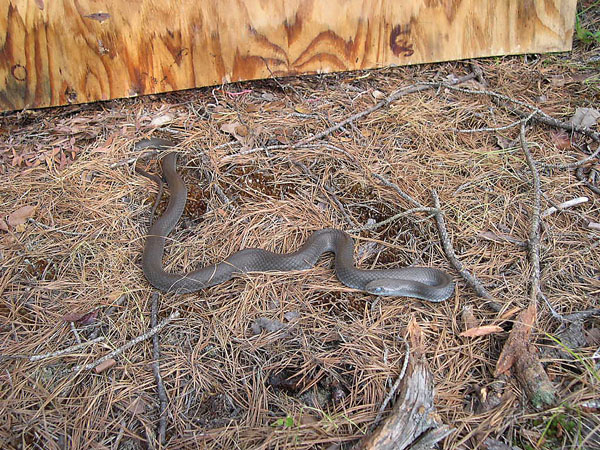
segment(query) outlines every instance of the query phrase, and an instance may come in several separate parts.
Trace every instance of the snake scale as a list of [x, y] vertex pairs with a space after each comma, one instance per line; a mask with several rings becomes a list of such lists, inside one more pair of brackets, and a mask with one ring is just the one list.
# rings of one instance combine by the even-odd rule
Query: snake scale
[[[369, 293], [379, 295], [412, 297], [433, 302], [442, 302], [454, 293], [454, 283], [447, 273], [439, 269], [423, 267], [406, 267], [394, 269], [363, 270], [355, 267], [353, 262], [354, 244], [353, 239], [345, 232], [335, 229], [323, 229], [314, 232], [299, 249], [292, 253], [280, 254], [257, 248], [247, 248], [233, 254], [221, 262], [209, 265], [187, 273], [172, 273], [165, 271], [162, 261], [167, 237], [175, 227], [183, 212], [187, 198], [187, 189], [176, 168], [177, 156], [176, 152], [169, 152], [162, 159], [161, 163], [164, 176], [171, 194], [166, 210], [153, 224], [149, 230], [143, 251], [142, 262], [144, 274], [152, 286], [164, 292], [190, 293], [228, 281], [236, 275], [254, 272], [306, 270], [313, 267], [323, 253], [331, 252], [335, 254], [334, 270], [338, 279], [346, 286]], [[152, 138], [142, 140], [136, 143], [135, 148], [139, 150], [146, 148], [167, 149], [174, 146], [173, 142], [164, 139]]]

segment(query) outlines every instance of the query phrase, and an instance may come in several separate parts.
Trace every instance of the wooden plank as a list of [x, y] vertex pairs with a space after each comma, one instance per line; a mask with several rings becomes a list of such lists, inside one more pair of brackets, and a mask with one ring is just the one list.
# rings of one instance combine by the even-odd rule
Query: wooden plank
[[563, 51], [571, 49], [576, 0], [179, 0], [0, 0], [0, 109], [9, 110], [95, 101], [276, 76], [341, 71], [498, 55]]

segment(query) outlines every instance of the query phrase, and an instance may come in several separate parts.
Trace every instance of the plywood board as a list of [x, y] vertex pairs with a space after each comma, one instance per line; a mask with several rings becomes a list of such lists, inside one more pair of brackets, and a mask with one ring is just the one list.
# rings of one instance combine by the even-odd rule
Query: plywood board
[[103, 100], [267, 77], [361, 69], [497, 55], [570, 50], [577, 0], [188, 0], [0, 0], [0, 110], [40, 107]]

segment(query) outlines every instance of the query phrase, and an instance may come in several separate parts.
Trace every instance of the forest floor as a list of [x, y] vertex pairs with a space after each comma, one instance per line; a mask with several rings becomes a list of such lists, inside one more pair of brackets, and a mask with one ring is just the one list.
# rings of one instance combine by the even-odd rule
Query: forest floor
[[[583, 10], [572, 53], [519, 56], [251, 82], [139, 98], [0, 115], [0, 444], [1, 448], [156, 448], [163, 413], [167, 448], [348, 448], [368, 433], [405, 362], [408, 329], [418, 329], [421, 351], [434, 380], [436, 419], [454, 430], [444, 439], [443, 448], [600, 448], [600, 325], [597, 312], [600, 295], [600, 172], [598, 126], [600, 96], [598, 10]], [[332, 258], [323, 258], [315, 269], [300, 272], [250, 274], [191, 295], [154, 294], [139, 266], [157, 186], [134, 171], [134, 165], [159, 174], [158, 152], [137, 153], [132, 144], [149, 135], [174, 140], [190, 197], [183, 217], [168, 243], [167, 268], [181, 272], [220, 260], [247, 246], [287, 253], [299, 247], [312, 231], [328, 227], [349, 231], [356, 241], [356, 263], [363, 269], [420, 265], [446, 269], [458, 283], [453, 297], [439, 304], [404, 298], [377, 297], [342, 286], [331, 271]], [[552, 400], [539, 402], [528, 393], [527, 384], [500, 355], [516, 326], [526, 329], [520, 338], [551, 384]], [[441, 239], [435, 213], [442, 215], [456, 258], [481, 284], [479, 293], [460, 275]], [[151, 329], [153, 299], [162, 327], [156, 338], [131, 342]], [[95, 370], [83, 366], [130, 343], [122, 352]], [[153, 365], [158, 359], [165, 393], [160, 397]], [[573, 125], [587, 126], [586, 134], [571, 131]], [[164, 212], [167, 194], [156, 212]]]

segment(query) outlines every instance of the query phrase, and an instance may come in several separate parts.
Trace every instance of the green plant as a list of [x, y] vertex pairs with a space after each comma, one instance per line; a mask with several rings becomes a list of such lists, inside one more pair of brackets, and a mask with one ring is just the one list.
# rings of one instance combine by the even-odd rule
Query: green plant
[[600, 4], [600, 0], [598, 0], [588, 7], [577, 14], [575, 24], [575, 32], [576, 38], [586, 45], [594, 44], [596, 45], [600, 45], [600, 30], [593, 32], [583, 26], [581, 20], [582, 15], [591, 9], [596, 7]]
[[294, 418], [290, 416], [286, 416], [285, 418], [280, 418], [271, 424], [272, 427], [277, 427], [290, 428], [294, 427], [295, 423]]

